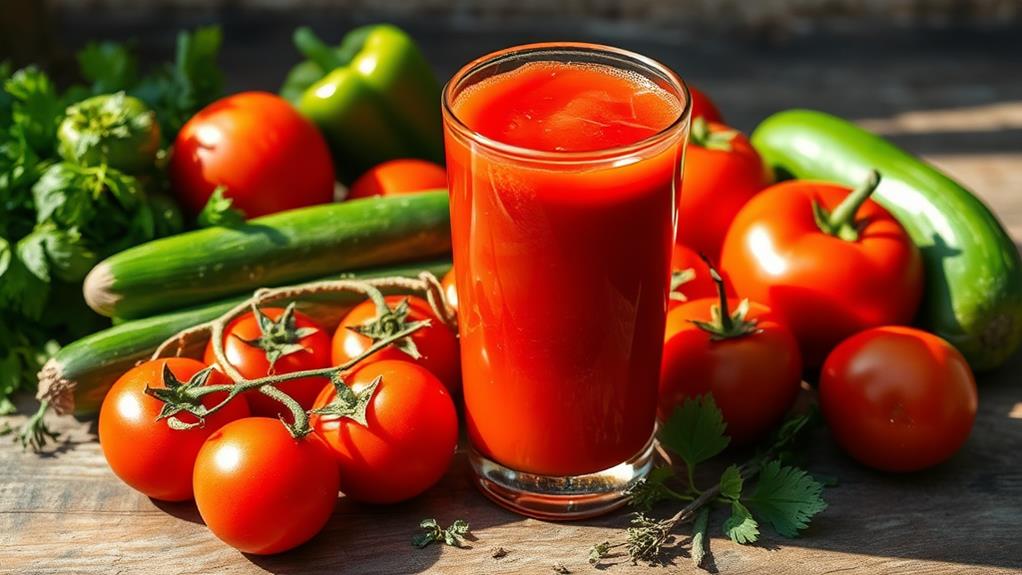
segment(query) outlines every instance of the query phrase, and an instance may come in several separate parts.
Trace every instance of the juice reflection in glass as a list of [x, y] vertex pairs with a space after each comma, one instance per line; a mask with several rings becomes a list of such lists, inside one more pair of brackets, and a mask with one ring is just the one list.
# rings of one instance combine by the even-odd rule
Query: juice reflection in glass
[[595, 515], [624, 503], [624, 490], [648, 472], [651, 462], [657, 386], [669, 285], [669, 263], [676, 227], [676, 209], [689, 113], [687, 90], [675, 74], [652, 60], [614, 48], [583, 44], [543, 44], [513, 48], [481, 58], [459, 71], [444, 90], [444, 116], [467, 426], [473, 449], [471, 460], [478, 481], [486, 495], [519, 512], [545, 518], [575, 518]]

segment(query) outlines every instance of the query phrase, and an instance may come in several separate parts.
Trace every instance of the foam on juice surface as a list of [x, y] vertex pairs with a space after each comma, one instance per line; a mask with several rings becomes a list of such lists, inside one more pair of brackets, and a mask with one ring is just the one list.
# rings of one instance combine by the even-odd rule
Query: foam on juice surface
[[514, 70], [487, 78], [461, 92], [453, 104], [454, 113], [470, 128], [489, 138], [520, 147], [546, 151], [591, 151], [616, 147], [638, 142], [659, 132], [674, 122], [682, 112], [677, 98], [650, 80], [636, 73], [596, 64], [549, 62], [530, 62]]

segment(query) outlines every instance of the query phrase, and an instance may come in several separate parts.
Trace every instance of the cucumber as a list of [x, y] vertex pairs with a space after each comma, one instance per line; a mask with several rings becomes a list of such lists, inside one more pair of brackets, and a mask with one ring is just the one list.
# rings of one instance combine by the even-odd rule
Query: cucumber
[[1022, 344], [1022, 262], [1016, 245], [988, 207], [965, 188], [929, 164], [901, 150], [889, 142], [846, 121], [824, 113], [806, 110], [790, 110], [769, 117], [754, 130], [751, 143], [780, 177], [824, 180], [854, 186], [861, 182], [869, 169], [877, 169], [884, 179], [872, 197], [895, 216], [921, 250], [925, 266], [925, 294], [917, 318], [918, 324], [951, 342], [965, 355], [974, 370], [981, 371], [1000, 367]]
[[238, 227], [219, 227], [192, 231], [142, 244], [114, 255], [99, 263], [86, 277], [83, 288], [88, 305], [101, 315], [132, 319], [215, 300], [264, 286], [277, 286], [359, 268], [406, 262], [443, 255], [450, 251], [450, 227], [447, 191], [433, 191], [406, 195], [363, 199], [292, 210], [254, 219]]
[[[106, 393], [119, 376], [137, 363], [149, 357], [159, 344], [181, 331], [216, 318], [248, 297], [244, 295], [213, 303], [143, 319], [124, 321], [115, 326], [80, 339], [64, 347], [48, 361], [39, 375], [40, 396], [56, 397], [50, 402], [59, 404], [61, 411], [84, 417], [97, 412]], [[324, 328], [334, 329], [345, 313], [364, 299], [362, 295], [352, 292], [313, 294], [296, 303], [298, 309], [314, 318]], [[440, 277], [451, 268], [449, 259], [424, 263], [364, 270], [331, 276], [325, 279], [365, 279], [400, 276], [415, 277], [424, 270]], [[190, 341], [181, 355], [200, 357], [207, 340]], [[386, 293], [400, 293], [400, 290], [382, 290]]]

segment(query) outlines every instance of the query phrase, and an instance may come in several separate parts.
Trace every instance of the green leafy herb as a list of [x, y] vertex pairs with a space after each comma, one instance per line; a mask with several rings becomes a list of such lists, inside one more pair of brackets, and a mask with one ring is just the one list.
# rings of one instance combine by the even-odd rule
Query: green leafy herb
[[217, 186], [204, 207], [198, 216], [197, 220], [199, 227], [214, 227], [218, 226], [233, 227], [243, 224], [246, 218], [244, 212], [239, 209], [233, 207], [233, 199], [224, 196], [225, 187]]
[[134, 86], [138, 82], [137, 63], [135, 57], [124, 45], [110, 42], [90, 43], [77, 55], [80, 71], [83, 78], [91, 83], [91, 90], [93, 94], [103, 94], [126, 90]]
[[741, 496], [743, 485], [743, 480], [740, 470], [737, 465], [732, 464], [727, 467], [723, 473], [720, 480], [720, 492], [721, 496], [728, 499], [737, 500]]
[[661, 429], [659, 440], [662, 446], [679, 455], [685, 465], [690, 488], [694, 489], [694, 469], [696, 465], [719, 454], [729, 445], [731, 439], [725, 434], [726, 426], [722, 414], [716, 405], [712, 395], [707, 394], [684, 402], [667, 420]]
[[463, 520], [455, 520], [448, 528], [442, 528], [434, 518], [429, 518], [421, 521], [419, 526], [424, 532], [415, 536], [412, 541], [413, 545], [421, 549], [433, 543], [437, 543], [455, 547], [462, 547], [466, 535], [470, 534], [469, 523]]
[[758, 523], [746, 507], [738, 500], [731, 501], [731, 515], [725, 522], [723, 528], [726, 535], [733, 541], [740, 544], [748, 544], [757, 541], [759, 537]]
[[810, 475], [801, 469], [782, 465], [776, 461], [769, 461], [760, 471], [755, 489], [747, 499], [749, 506], [781, 535], [790, 538], [797, 537], [799, 531], [807, 527], [811, 518], [828, 507], [822, 497], [823, 486]]

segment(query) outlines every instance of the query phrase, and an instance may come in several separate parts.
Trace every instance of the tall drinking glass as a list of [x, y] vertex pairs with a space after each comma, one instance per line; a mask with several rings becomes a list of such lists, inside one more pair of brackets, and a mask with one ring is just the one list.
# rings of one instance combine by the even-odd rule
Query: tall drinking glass
[[558, 43], [518, 46], [485, 56], [463, 67], [444, 89], [443, 106], [466, 414], [473, 471], [483, 492], [500, 504], [526, 515], [554, 519], [585, 518], [622, 505], [626, 489], [649, 471], [652, 461], [657, 388], [669, 287], [670, 257], [677, 224], [677, 204], [690, 110], [687, 88], [671, 70], [648, 58], [616, 48], [588, 44]]

